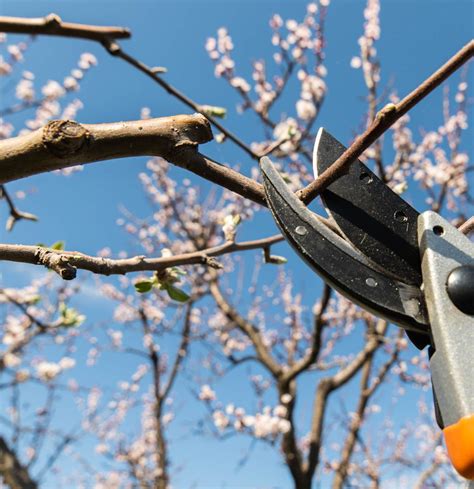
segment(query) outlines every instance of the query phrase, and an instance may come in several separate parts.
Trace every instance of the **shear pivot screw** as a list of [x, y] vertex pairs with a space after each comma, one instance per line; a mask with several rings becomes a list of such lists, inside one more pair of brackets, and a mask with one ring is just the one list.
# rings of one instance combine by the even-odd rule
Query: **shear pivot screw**
[[474, 315], [474, 265], [466, 265], [465, 266], [461, 266], [452, 270], [448, 277], [447, 284], [447, 292], [451, 300], [456, 307], [464, 313], [468, 315]]

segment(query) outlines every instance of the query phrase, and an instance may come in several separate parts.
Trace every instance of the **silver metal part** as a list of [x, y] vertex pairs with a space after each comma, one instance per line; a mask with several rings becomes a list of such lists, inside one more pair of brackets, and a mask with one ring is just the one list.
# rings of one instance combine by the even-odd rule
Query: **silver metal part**
[[436, 213], [432, 212], [425, 212], [418, 217], [418, 236], [421, 256], [425, 298], [427, 305], [435, 351], [430, 360], [433, 386], [436, 396], [442, 420], [445, 427], [455, 423], [465, 416], [474, 414], [474, 317], [464, 314], [451, 301], [445, 288], [450, 271], [461, 265], [474, 264], [474, 244], [469, 239]]

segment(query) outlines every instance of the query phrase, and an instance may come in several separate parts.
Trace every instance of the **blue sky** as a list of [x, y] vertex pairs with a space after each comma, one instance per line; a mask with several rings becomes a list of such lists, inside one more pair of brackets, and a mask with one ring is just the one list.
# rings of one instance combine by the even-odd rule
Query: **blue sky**
[[[261, 131], [254, 116], [238, 116], [235, 108], [238, 101], [224, 81], [213, 78], [213, 65], [204, 49], [206, 38], [214, 35], [219, 27], [227, 26], [235, 45], [234, 55], [238, 71], [249, 77], [252, 61], [259, 58], [270, 60], [273, 52], [268, 21], [274, 12], [285, 18], [301, 19], [304, 15], [306, 2], [296, 0], [276, 1], [259, 0], [169, 1], [47, 1], [1, 0], [1, 15], [42, 16], [54, 11], [67, 21], [93, 24], [128, 26], [133, 34], [132, 40], [120, 41], [125, 50], [150, 65], [161, 65], [168, 68], [166, 79], [199, 103], [228, 107], [228, 115], [224, 125], [249, 142]], [[115, 223], [120, 214], [119, 204], [141, 217], [149, 216], [150, 210], [136, 175], [145, 168], [146, 158], [134, 158], [92, 165], [66, 179], [49, 173], [8, 185], [10, 189], [36, 189], [19, 206], [40, 215], [40, 223], [21, 222], [10, 235], [0, 227], [1, 241], [29, 244], [65, 240], [68, 248], [92, 254], [107, 245], [115, 252], [125, 249], [131, 252], [139, 251]], [[393, 82], [400, 96], [406, 95], [469, 40], [472, 35], [473, 3], [468, 0], [425, 0], [407, 1], [383, 0], [381, 12], [382, 35], [377, 47], [382, 64], [382, 84]], [[150, 107], [153, 117], [191, 112], [148, 79], [121, 61], [111, 57], [99, 46], [91, 42], [41, 37], [27, 50], [24, 68], [35, 72], [38, 86], [49, 79], [63, 80], [84, 50], [95, 54], [100, 64], [86, 76], [79, 95], [85, 106], [77, 120], [88, 123], [138, 119], [142, 107]], [[221, 444], [211, 439], [199, 439], [183, 436], [184, 430], [175, 429], [171, 457], [182, 469], [176, 476], [175, 487], [235, 487], [290, 488], [290, 481], [276, 451], [257, 444], [252, 450], [253, 455], [243, 468], [236, 470], [236, 462], [251, 445], [248, 439], [232, 439]], [[360, 71], [352, 69], [349, 64], [352, 57], [358, 54], [357, 38], [362, 34], [364, 1], [333, 0], [328, 13], [326, 61], [329, 91], [318, 121], [342, 141], [348, 142], [360, 125], [365, 109], [365, 89]], [[441, 100], [443, 91], [439, 88], [411, 112], [412, 127], [437, 128], [442, 121]], [[254, 164], [243, 152], [229, 143], [222, 145], [211, 143], [201, 147], [202, 152], [224, 163], [239, 164], [246, 174]], [[284, 244], [274, 250], [291, 258], [288, 264], [310, 303], [313, 289], [319, 291], [319, 282]], [[230, 399], [237, 387], [244, 398], [249, 397], [245, 371], [219, 383], [219, 394]], [[31, 267], [2, 266], [2, 283], [10, 285], [27, 283], [33, 272]], [[112, 306], [92, 300], [92, 293], [81, 302], [90, 320], [105, 320]], [[274, 232], [275, 227], [271, 219], [260, 219], [258, 237]], [[294, 96], [280, 101], [279, 111], [294, 115]], [[191, 420], [199, 406], [182, 407], [182, 420]], [[188, 399], [190, 386], [184, 384], [177, 388], [176, 398]], [[258, 236], [250, 222], [243, 227], [242, 237]], [[120, 374], [111, 368], [104, 373], [104, 382], [113, 381]], [[1, 107], [11, 103], [11, 93], [3, 91]], [[21, 129], [22, 115], [11, 119]], [[0, 210], [0, 221], [7, 219], [4, 205]], [[406, 413], [403, 409], [396, 412], [401, 423]], [[308, 379], [307, 389], [314, 388], [314, 380]], [[409, 399], [401, 404], [410, 413]], [[450, 86], [455, 87], [459, 79], [456, 74]], [[473, 140], [471, 128], [464, 141]], [[196, 176], [191, 181], [197, 185], [202, 183]], [[304, 405], [308, 407], [311, 396], [309, 392]], [[183, 176], [184, 172], [175, 169], [175, 175]], [[414, 198], [420, 210], [424, 204]], [[464, 150], [472, 153], [472, 144]]]

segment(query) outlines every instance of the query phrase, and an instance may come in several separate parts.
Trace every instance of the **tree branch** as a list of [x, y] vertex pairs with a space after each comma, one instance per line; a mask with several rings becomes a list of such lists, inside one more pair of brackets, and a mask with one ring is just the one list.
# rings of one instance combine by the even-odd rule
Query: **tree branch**
[[4, 185], [0, 185], [0, 199], [2, 198], [6, 200], [7, 205], [9, 209], [10, 215], [7, 221], [6, 226], [6, 231], [11, 231], [16, 223], [18, 221], [23, 219], [33, 221], [37, 221], [38, 219], [36, 215], [27, 212], [21, 211], [16, 207], [14, 203], [12, 198]]
[[195, 114], [135, 121], [88, 125], [83, 125], [73, 121], [61, 120], [51, 121], [42, 128], [26, 135], [0, 141], [0, 184], [40, 173], [68, 167], [82, 163], [132, 156], [160, 156], [170, 161], [179, 160], [182, 150], [191, 148], [195, 151], [198, 144], [208, 142], [213, 138], [208, 121], [203, 116]]
[[319, 461], [319, 455], [322, 441], [323, 429], [323, 424], [329, 395], [335, 390], [343, 386], [357, 374], [364, 365], [374, 354], [381, 343], [381, 338], [385, 333], [387, 326], [387, 322], [383, 320], [379, 320], [374, 330], [374, 334], [370, 334], [363, 349], [357, 354], [351, 362], [331, 377], [323, 378], [320, 382], [317, 389], [314, 403], [310, 439], [310, 445], [306, 470], [308, 478], [311, 478]]
[[191, 322], [192, 302], [189, 302], [187, 306], [182, 330], [180, 343], [178, 347], [174, 361], [166, 383], [159, 397], [161, 398], [161, 402], [165, 401], [169, 394], [175, 381], [177, 374], [186, 355], [189, 347], [190, 341]]
[[320, 350], [324, 325], [323, 315], [327, 308], [328, 307], [331, 296], [332, 289], [325, 283], [322, 296], [320, 309], [314, 320], [314, 330], [311, 348], [308, 353], [290, 368], [284, 375], [285, 380], [289, 382], [312, 365], [317, 359]]
[[[98, 124], [82, 124], [72, 121], [59, 120], [51, 121], [44, 127], [26, 135], [0, 141], [0, 184], [41, 173], [81, 164], [110, 159], [137, 156], [155, 156], [162, 157], [174, 165], [190, 171], [210, 181], [228, 189], [263, 206], [267, 206], [263, 186], [254, 180], [197, 152], [197, 146], [212, 140], [212, 133], [207, 119], [198, 113], [193, 115], [179, 115], [145, 120]], [[327, 218], [316, 216], [335, 232], [340, 233]]]
[[0, 260], [12, 261], [37, 265], [43, 265], [59, 274], [65, 280], [75, 279], [77, 269], [87, 270], [96, 274], [109, 275], [124, 274], [133, 272], [154, 271], [160, 271], [170, 267], [181, 265], [201, 264], [216, 268], [221, 268], [220, 264], [212, 258], [235, 252], [264, 248], [284, 240], [282, 235], [274, 235], [266, 238], [238, 243], [234, 242], [229, 242], [200, 251], [181, 254], [168, 257], [150, 258], [139, 256], [123, 259], [113, 259], [89, 256], [78, 252], [59, 250], [37, 246], [0, 244]]
[[379, 112], [375, 120], [331, 166], [327, 169], [313, 182], [298, 192], [299, 199], [308, 204], [329, 185], [345, 173], [348, 167], [395, 122], [417, 104], [437, 87], [474, 55], [474, 40], [471, 40], [456, 54], [414, 90], [396, 105], [389, 104]]
[[458, 228], [460, 232], [466, 235], [468, 235], [474, 231], [474, 216], [467, 220], [461, 225]]
[[258, 328], [241, 316], [234, 307], [232, 307], [222, 294], [218, 284], [215, 274], [214, 277], [211, 281], [210, 286], [211, 293], [218, 307], [228, 319], [250, 339], [254, 346], [260, 361], [272, 374], [274, 377], [278, 377], [281, 372], [281, 367], [272, 356], [265, 344]]
[[252, 158], [257, 160], [262, 156], [255, 153], [250, 147], [234, 134], [223, 126], [217, 119], [212, 116], [200, 105], [181, 92], [176, 88], [159, 76], [159, 71], [146, 65], [142, 62], [125, 52], [118, 43], [110, 39], [106, 39], [103, 43], [104, 47], [110, 54], [123, 60], [149, 77], [159, 85], [169, 94], [173, 96], [195, 111], [202, 114], [209, 122], [223, 133], [229, 139], [242, 149]]
[[56, 14], [52, 13], [43, 18], [23, 18], [0, 16], [0, 32], [37, 35], [48, 35], [66, 37], [79, 38], [101, 42], [108, 39], [123, 39], [131, 37], [131, 33], [127, 28], [119, 27], [108, 27], [65, 22]]
[[[371, 398], [377, 389], [383, 382], [390, 369], [396, 362], [399, 356], [400, 351], [397, 340], [392, 353], [376, 374], [371, 378], [371, 373], [374, 357], [370, 357], [363, 367], [360, 386], [360, 394], [355, 414], [351, 421], [343, 448], [339, 465], [336, 471], [332, 487], [334, 489], [342, 489], [346, 481], [350, 462], [361, 427], [364, 421], [367, 407]], [[405, 334], [403, 329], [399, 329], [398, 340], [401, 340]]]
[[26, 468], [21, 464], [16, 455], [10, 448], [5, 441], [3, 437], [0, 437], [0, 475], [3, 481], [8, 485], [10, 489], [37, 489], [38, 486], [34, 480], [32, 480]]

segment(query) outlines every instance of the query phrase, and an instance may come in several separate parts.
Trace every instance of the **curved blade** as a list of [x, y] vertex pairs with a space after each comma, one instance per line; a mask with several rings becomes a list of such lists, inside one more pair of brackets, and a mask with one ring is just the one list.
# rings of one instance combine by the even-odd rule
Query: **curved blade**
[[[321, 193], [321, 197], [328, 212], [335, 220], [342, 233], [359, 251], [384, 270], [393, 275], [403, 282], [413, 285], [420, 286], [422, 282], [421, 263], [417, 238], [417, 221], [419, 213], [387, 186], [361, 162], [357, 161], [353, 163], [345, 174], [330, 185]], [[329, 167], [347, 149], [321, 127], [318, 133], [315, 143], [313, 155], [313, 166], [316, 177]]]
[[427, 320], [425, 316], [422, 296], [419, 288], [404, 284], [373, 269], [367, 261], [344, 240], [319, 221], [289, 189], [269, 159], [264, 157], [260, 161], [266, 195], [272, 214], [286, 239], [313, 270], [338, 291], [362, 307], [407, 329], [424, 333], [428, 331]]

